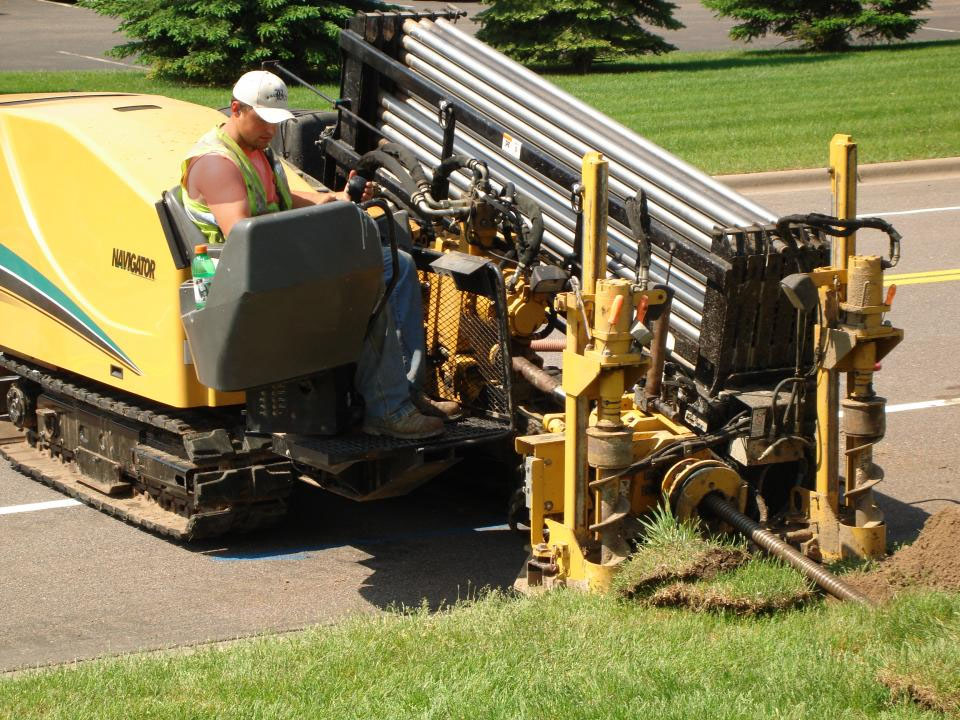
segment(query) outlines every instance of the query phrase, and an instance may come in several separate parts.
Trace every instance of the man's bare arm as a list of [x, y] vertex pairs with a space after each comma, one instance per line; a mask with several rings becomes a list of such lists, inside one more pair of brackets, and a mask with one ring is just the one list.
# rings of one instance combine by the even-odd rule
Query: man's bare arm
[[233, 162], [226, 158], [215, 154], [209, 154], [197, 158], [188, 169], [187, 182], [187, 191], [192, 198], [202, 200], [211, 210], [224, 238], [228, 238], [231, 228], [240, 220], [250, 216], [247, 192], [240, 171]]
[[320, 192], [300, 190], [291, 190], [291, 197], [294, 208], [300, 208], [315, 205], [320, 205], [339, 200], [342, 201], [349, 201], [349, 197], [346, 192]]

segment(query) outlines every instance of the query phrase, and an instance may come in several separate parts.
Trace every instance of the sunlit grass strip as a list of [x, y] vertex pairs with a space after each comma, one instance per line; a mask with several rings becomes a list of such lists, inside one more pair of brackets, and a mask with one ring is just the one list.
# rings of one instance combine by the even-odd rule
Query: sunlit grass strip
[[955, 78], [960, 77], [960, 41], [867, 49], [841, 54], [780, 51], [678, 53], [621, 64], [615, 71], [582, 76], [550, 76], [551, 81], [701, 169], [714, 174], [826, 166], [828, 142], [834, 133], [850, 133], [859, 144], [859, 162], [868, 163], [960, 155], [960, 123], [956, 122], [958, 108]]
[[[949, 41], [864, 49], [841, 54], [782, 51], [734, 51], [703, 53], [676, 53], [608, 66], [605, 71], [583, 76], [551, 75], [549, 79], [594, 107], [698, 167], [712, 174], [825, 166], [829, 139], [837, 132], [851, 133], [859, 144], [859, 162], [867, 163], [960, 155], [960, 129], [955, 78], [960, 77], [960, 42]], [[78, 90], [110, 90], [158, 93], [220, 108], [229, 101], [229, 89], [201, 88], [154, 81], [133, 70], [84, 72], [0, 73], [0, 93]], [[300, 88], [291, 89], [291, 104], [304, 108], [329, 109], [322, 99]], [[339, 91], [328, 84], [321, 89], [332, 98]]]
[[[30, 720], [37, 718], [465, 718], [763, 718], [831, 719], [842, 717], [926, 718], [918, 706], [880, 682], [883, 672], [895, 671], [925, 686], [960, 688], [960, 645], [942, 641], [960, 631], [960, 597], [945, 595], [908, 596], [881, 610], [831, 603], [757, 619], [645, 607], [611, 597], [556, 591], [537, 598], [519, 600], [495, 596], [443, 612], [356, 618], [340, 625], [277, 638], [264, 638], [188, 654], [162, 654], [86, 663], [72, 667], [21, 675], [0, 681], [0, 717]], [[910, 645], [917, 655], [901, 652]]]

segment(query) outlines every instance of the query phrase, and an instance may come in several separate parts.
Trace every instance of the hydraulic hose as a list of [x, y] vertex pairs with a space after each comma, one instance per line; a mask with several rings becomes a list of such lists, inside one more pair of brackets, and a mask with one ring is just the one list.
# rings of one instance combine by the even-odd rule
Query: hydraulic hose
[[867, 217], [844, 219], [817, 213], [789, 215], [782, 217], [776, 222], [778, 231], [783, 239], [790, 244], [795, 245], [795, 241], [789, 230], [790, 225], [807, 225], [834, 237], [848, 237], [860, 229], [869, 228], [879, 230], [887, 234], [890, 242], [890, 258], [882, 260], [884, 269], [895, 267], [899, 262], [902, 237], [893, 227], [890, 223], [878, 217]]
[[798, 570], [824, 590], [836, 598], [866, 604], [872, 604], [866, 597], [815, 562], [806, 557], [743, 514], [738, 511], [728, 502], [718, 494], [710, 493], [700, 503], [699, 508], [712, 513], [748, 537], [757, 545], [770, 554], [778, 557]]
[[531, 224], [529, 228], [523, 227], [522, 232], [523, 243], [518, 254], [518, 263], [521, 268], [529, 267], [538, 257], [543, 238], [544, 224], [542, 212], [539, 206], [524, 194], [516, 193], [515, 198], [517, 207], [522, 214], [529, 218]]
[[447, 199], [449, 194], [449, 186], [448, 179], [451, 174], [460, 169], [471, 169], [475, 181], [481, 181], [486, 179], [486, 170], [478, 160], [461, 154], [454, 154], [442, 160], [434, 170], [431, 186], [431, 196], [437, 200]]
[[425, 174], [421, 165], [411, 151], [396, 143], [387, 142], [380, 145], [379, 150], [395, 158], [406, 169], [418, 188], [422, 189], [430, 186], [430, 181]]
[[366, 153], [361, 157], [357, 165], [356, 170], [359, 175], [368, 179], [374, 178], [377, 170], [383, 168], [395, 176], [402, 189], [408, 194], [408, 198], [416, 194], [417, 187], [411, 175], [395, 157], [380, 150], [374, 150]]

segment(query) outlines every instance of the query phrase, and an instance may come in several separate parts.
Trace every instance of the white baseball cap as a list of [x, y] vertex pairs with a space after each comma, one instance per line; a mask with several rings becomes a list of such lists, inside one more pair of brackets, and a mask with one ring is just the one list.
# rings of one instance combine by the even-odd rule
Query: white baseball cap
[[276, 75], [267, 71], [260, 70], [248, 72], [240, 77], [233, 89], [233, 98], [252, 107], [261, 119], [269, 123], [279, 123], [294, 117], [288, 109], [288, 92], [285, 83]]

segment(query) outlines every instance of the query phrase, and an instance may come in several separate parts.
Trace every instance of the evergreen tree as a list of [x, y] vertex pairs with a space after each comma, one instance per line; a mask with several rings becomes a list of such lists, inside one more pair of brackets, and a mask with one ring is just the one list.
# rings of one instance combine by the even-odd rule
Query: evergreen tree
[[340, 29], [356, 11], [383, 9], [383, 5], [374, 0], [180, 0], [80, 0], [80, 4], [102, 14], [122, 19], [119, 29], [132, 40], [109, 51], [115, 57], [134, 56], [150, 66], [153, 77], [213, 84], [229, 83], [245, 71], [257, 68], [262, 60], [277, 60], [294, 72], [315, 79], [327, 79], [337, 75], [339, 64], [338, 37]]
[[804, 49], [835, 51], [848, 48], [854, 36], [868, 42], [903, 40], [920, 28], [926, 21], [912, 17], [915, 13], [930, 6], [930, 0], [702, 0], [703, 4], [720, 17], [729, 17], [741, 22], [731, 28], [730, 35], [732, 39], [748, 42], [771, 33], [799, 42]]
[[595, 61], [611, 60], [626, 54], [664, 53], [677, 49], [662, 38], [645, 29], [644, 24], [671, 30], [685, 27], [671, 15], [677, 6], [667, 0], [484, 0], [491, 6], [475, 17], [482, 26], [476, 36], [519, 62], [530, 64], [571, 65], [579, 72], [587, 72]]

